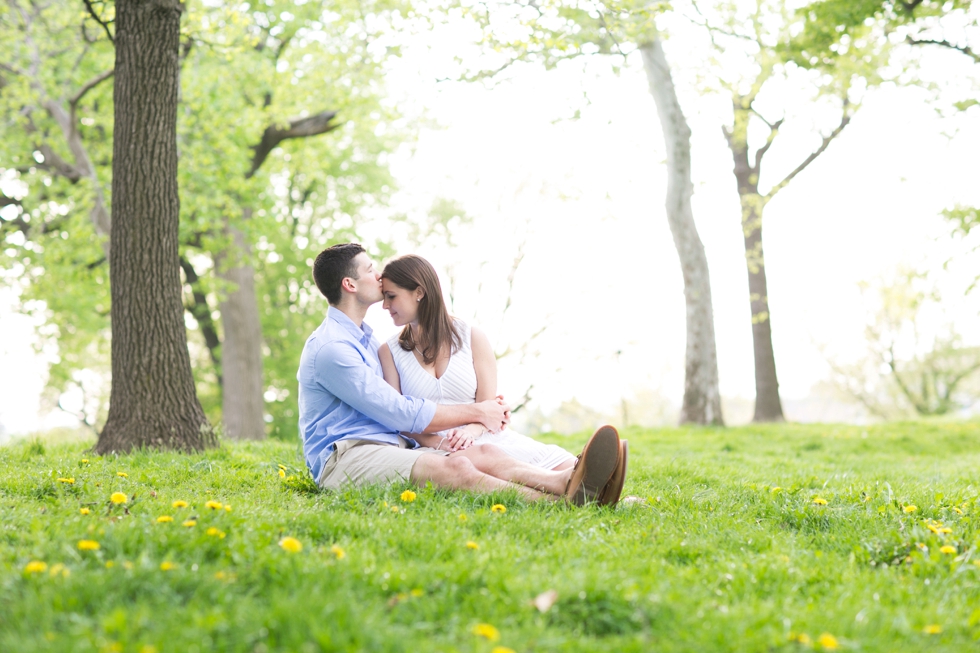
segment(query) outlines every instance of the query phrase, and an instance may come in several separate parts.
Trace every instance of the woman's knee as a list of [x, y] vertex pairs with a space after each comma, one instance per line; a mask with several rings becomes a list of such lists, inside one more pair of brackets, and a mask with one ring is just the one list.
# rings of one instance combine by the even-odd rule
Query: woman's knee
[[506, 455], [500, 447], [496, 445], [487, 443], [488, 444], [482, 444], [474, 445], [465, 451], [471, 452], [473, 457], [481, 456], [484, 457], [498, 457], [502, 455]]

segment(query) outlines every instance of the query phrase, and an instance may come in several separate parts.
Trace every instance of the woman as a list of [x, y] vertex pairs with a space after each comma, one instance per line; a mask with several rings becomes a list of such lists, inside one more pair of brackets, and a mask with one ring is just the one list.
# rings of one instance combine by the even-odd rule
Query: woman
[[[496, 362], [489, 340], [482, 331], [450, 316], [445, 306], [438, 276], [430, 263], [416, 255], [406, 255], [390, 261], [382, 273], [383, 307], [388, 310], [396, 326], [403, 326], [401, 332], [382, 344], [378, 352], [386, 381], [402, 394], [431, 400], [441, 404], [470, 403], [493, 399], [496, 395]], [[547, 469], [560, 470], [574, 467], [576, 457], [556, 445], [546, 445], [509, 429], [495, 433], [489, 432], [480, 424], [471, 424], [464, 427], [440, 434], [411, 436], [422, 445], [438, 449], [461, 450], [475, 444], [494, 444], [516, 459]]]

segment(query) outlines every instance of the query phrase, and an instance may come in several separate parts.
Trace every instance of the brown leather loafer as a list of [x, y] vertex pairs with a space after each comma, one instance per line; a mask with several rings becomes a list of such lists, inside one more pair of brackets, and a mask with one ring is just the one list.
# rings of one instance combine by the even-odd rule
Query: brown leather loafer
[[600, 492], [607, 486], [619, 463], [621, 449], [619, 437], [615, 428], [611, 426], [603, 426], [596, 431], [585, 446], [573, 470], [564, 494], [565, 498], [574, 505], [581, 506], [596, 500]]
[[602, 489], [597, 498], [598, 505], [615, 505], [619, 500], [622, 493], [626, 475], [628, 462], [628, 440], [621, 440], [620, 447], [621, 448], [619, 462], [606, 486]]

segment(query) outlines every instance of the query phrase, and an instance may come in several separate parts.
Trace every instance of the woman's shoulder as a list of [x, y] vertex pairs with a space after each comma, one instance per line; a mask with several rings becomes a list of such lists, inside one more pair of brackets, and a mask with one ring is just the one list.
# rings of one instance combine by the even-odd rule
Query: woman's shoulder
[[469, 323], [459, 318], [453, 317], [453, 324], [457, 331], [464, 347], [467, 348], [470, 346], [471, 333], [473, 328]]

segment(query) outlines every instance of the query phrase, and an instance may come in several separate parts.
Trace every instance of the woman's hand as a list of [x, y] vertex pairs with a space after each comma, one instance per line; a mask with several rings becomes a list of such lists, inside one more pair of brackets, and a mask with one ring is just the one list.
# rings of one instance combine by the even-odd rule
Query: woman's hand
[[485, 429], [482, 424], [470, 424], [463, 427], [450, 430], [445, 439], [449, 451], [462, 451], [473, 445], [476, 439], [483, 435]]

